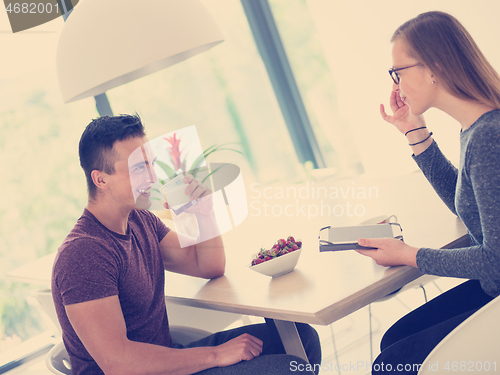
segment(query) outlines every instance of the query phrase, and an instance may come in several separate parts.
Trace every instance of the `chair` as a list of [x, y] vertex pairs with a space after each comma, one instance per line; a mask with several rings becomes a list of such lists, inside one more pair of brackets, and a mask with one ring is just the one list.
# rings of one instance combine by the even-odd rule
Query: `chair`
[[[375, 303], [383, 302], [388, 300], [392, 298], [395, 298], [408, 309], [409, 312], [412, 309], [402, 302], [398, 297], [399, 294], [404, 292], [408, 290], [421, 288], [423, 292], [425, 302], [428, 302], [427, 295], [424, 285], [432, 282], [438, 290], [442, 293], [442, 291], [439, 287], [434, 281], [440, 277], [429, 275], [424, 275], [420, 277], [405, 285], [401, 288], [381, 298], [374, 302]], [[371, 363], [373, 363], [373, 339], [372, 320], [371, 303], [368, 306], [369, 319], [370, 349], [370, 355]]]
[[167, 311], [169, 323], [174, 326], [184, 326], [203, 330], [213, 332], [221, 331], [238, 322], [238, 326], [252, 324], [248, 316], [221, 311], [212, 310], [189, 306], [180, 305], [169, 301], [167, 301]]
[[61, 339], [62, 337], [62, 331], [58, 319], [54, 304], [52, 297], [51, 289], [42, 289], [40, 290], [36, 290], [30, 293], [36, 299], [40, 306], [43, 313], [45, 313], [50, 319], [56, 329], [55, 337]]
[[[72, 375], [71, 365], [70, 363], [69, 356], [64, 346], [64, 342], [58, 342], [49, 352], [46, 358], [46, 367], [53, 373], [59, 375]], [[173, 326], [169, 329], [174, 342], [185, 346], [191, 342], [199, 340], [211, 334], [210, 332], [189, 327], [177, 326]]]
[[199, 340], [208, 336], [212, 334], [212, 332], [200, 329], [190, 327], [182, 326], [170, 326], [170, 332], [173, 342], [177, 344], [186, 345], [192, 342]]
[[[177, 326], [188, 327], [200, 330], [211, 332], [221, 331], [240, 319], [243, 326], [251, 323], [248, 317], [233, 313], [204, 309], [167, 302], [167, 309], [169, 322], [172, 327]], [[50, 319], [56, 329], [57, 338], [61, 339], [62, 333], [60, 325], [57, 316], [50, 289], [40, 289], [32, 292], [32, 296], [37, 300], [42, 310]]]
[[64, 346], [64, 343], [61, 341], [52, 348], [47, 355], [45, 363], [47, 367], [52, 373], [60, 375], [72, 375], [71, 365], [70, 363], [69, 356]]
[[488, 373], [497, 371], [497, 366], [500, 366], [500, 326], [498, 323], [498, 316], [500, 316], [500, 295], [480, 309], [463, 322], [442, 340], [425, 359], [417, 375], [434, 375], [438, 373], [443, 373], [452, 372], [454, 375], [476, 373]]
[[[245, 323], [246, 316], [235, 314], [184, 306], [173, 304], [169, 304], [168, 311], [172, 340], [176, 343], [183, 345], [196, 341], [207, 336], [216, 331], [222, 330], [232, 323], [240, 319]], [[68, 355], [62, 342], [59, 343], [53, 347], [46, 357], [46, 364], [49, 370], [56, 374], [72, 374]], [[32, 296], [37, 300], [40, 305], [42, 310], [50, 319], [56, 329], [56, 338], [62, 339], [62, 331], [57, 316], [50, 289], [43, 289], [32, 292]]]
[[[173, 342], [183, 345], [196, 341], [211, 334], [210, 331], [196, 327], [188, 327], [175, 322], [180, 319], [175, 318], [168, 320], [174, 324], [169, 327]], [[66, 374], [72, 374], [69, 357], [62, 341], [61, 341], [50, 350], [46, 358], [46, 366], [52, 372], [59, 375]], [[43, 289], [32, 292], [32, 296], [37, 300], [41, 307], [43, 312], [48, 316], [56, 328], [56, 335], [60, 340], [62, 336], [62, 331], [57, 316], [50, 289]], [[210, 316], [210, 319], [206, 319], [205, 313], [210, 313], [210, 310], [202, 310], [203, 319], [199, 319], [199, 315], [192, 312], [191, 321], [202, 321], [215, 319], [215, 325], [225, 325], [237, 320], [239, 316], [235, 314], [221, 315], [221, 319], [217, 320], [217, 316]], [[189, 315], [189, 308], [185, 308], [188, 309], [181, 312]], [[189, 316], [187, 320], [183, 318], [183, 322], [189, 323]], [[207, 326], [206, 322], [203, 326]]]
[[[425, 285], [432, 282], [437, 289], [442, 293], [442, 291], [436, 283], [435, 281], [440, 278], [437, 276], [424, 274], [420, 277], [405, 285], [401, 288], [375, 301], [376, 303], [385, 301], [394, 297], [410, 311], [412, 310], [396, 297], [401, 293], [411, 289], [416, 289], [420, 288], [423, 292], [425, 303], [429, 302], [428, 301]], [[470, 246], [470, 238], [467, 236], [465, 236], [450, 244], [445, 248], [457, 248]], [[372, 322], [371, 305], [372, 304], [368, 305], [369, 317], [370, 341], [370, 355], [371, 363], [373, 363], [373, 352], [372, 329]], [[368, 221], [361, 223], [361, 224], [365, 224], [369, 222]]]

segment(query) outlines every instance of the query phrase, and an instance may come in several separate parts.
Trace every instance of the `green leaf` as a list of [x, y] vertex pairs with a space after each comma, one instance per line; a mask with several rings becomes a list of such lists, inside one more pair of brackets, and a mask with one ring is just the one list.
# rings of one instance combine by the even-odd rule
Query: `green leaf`
[[217, 147], [217, 145], [213, 145], [207, 148], [207, 149], [203, 151], [203, 154], [205, 154], [212, 149], [216, 147]]
[[244, 153], [239, 150], [233, 148], [223, 147], [230, 144], [240, 144], [237, 142], [228, 142], [220, 145], [213, 145], [207, 148], [202, 154], [198, 156], [191, 166], [190, 170], [194, 170], [198, 168], [207, 157], [211, 154], [218, 151], [224, 150], [236, 152], [242, 155]]
[[239, 151], [241, 150], [237, 150], [232, 148], [224, 148], [221, 147], [217, 148], [211, 151], [207, 154], [204, 156], [206, 157], [214, 152], [222, 150], [226, 150], [236, 152], [242, 155], [243, 155], [243, 152]]
[[216, 172], [221, 168], [224, 166], [221, 166], [219, 167], [207, 175], [201, 182], [201, 183], [205, 182], [205, 181], [208, 177]]
[[201, 165], [205, 159], [204, 158], [204, 154], [202, 154], [196, 158], [191, 167], [189, 170], [193, 175], [193, 177], [195, 177], [196, 171]]
[[176, 175], [176, 171], [174, 171], [174, 169], [164, 162], [160, 160], [157, 160], [156, 163], [157, 165], [161, 167], [161, 168], [167, 175], [170, 179], [174, 178]]

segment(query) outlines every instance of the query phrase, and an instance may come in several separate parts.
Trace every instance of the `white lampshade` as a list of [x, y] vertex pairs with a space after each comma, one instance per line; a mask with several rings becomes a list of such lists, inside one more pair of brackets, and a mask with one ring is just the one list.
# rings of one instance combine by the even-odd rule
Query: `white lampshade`
[[208, 10], [197, 0], [81, 0], [68, 18], [62, 30], [58, 45], [56, 62], [59, 83], [64, 102], [69, 102], [104, 93], [108, 90], [172, 65], [211, 48], [223, 41], [223, 36]]

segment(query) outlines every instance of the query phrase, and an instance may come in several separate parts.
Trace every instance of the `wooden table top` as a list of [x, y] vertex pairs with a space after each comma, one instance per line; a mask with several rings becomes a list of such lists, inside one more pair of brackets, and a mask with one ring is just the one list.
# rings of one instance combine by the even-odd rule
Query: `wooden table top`
[[[321, 227], [329, 225], [336, 226], [355, 225], [369, 218], [384, 214], [390, 215], [395, 214], [402, 226], [405, 242], [413, 246], [434, 248], [453, 247], [466, 235], [465, 226], [443, 204], [420, 173], [402, 177], [361, 179], [297, 185], [250, 186], [247, 192], [249, 209], [248, 216], [240, 225], [223, 235], [227, 258], [226, 275], [210, 281], [177, 274], [166, 273], [166, 296], [168, 301], [179, 304], [224, 311], [313, 324], [329, 324], [386, 295], [420, 276], [420, 272], [412, 267], [380, 267], [369, 258], [352, 251], [319, 253], [318, 232]], [[269, 248], [279, 238], [285, 238], [290, 235], [303, 241], [302, 254], [294, 271], [275, 279], [252, 271], [248, 266], [252, 257], [262, 246]], [[50, 287], [50, 275], [55, 252], [8, 273], [10, 277], [16, 280]]]
[[[184, 305], [305, 323], [327, 325], [396, 290], [422, 275], [417, 269], [410, 267], [384, 267], [376, 265], [374, 261], [353, 251], [319, 253], [318, 232], [322, 226], [336, 226], [355, 225], [369, 218], [384, 214], [396, 214], [402, 227], [405, 242], [413, 246], [436, 248], [453, 247], [465, 238], [466, 229], [460, 220], [450, 212], [437, 196], [420, 172], [408, 176], [388, 178], [350, 180], [298, 185], [294, 187], [277, 185], [264, 187], [253, 185], [247, 193], [249, 200], [249, 214], [243, 223], [223, 235], [227, 259], [226, 273], [223, 277], [208, 281], [187, 276], [168, 273], [166, 280], [166, 295], [168, 301]], [[269, 249], [275, 241], [289, 235], [303, 241], [301, 257], [294, 271], [276, 278], [272, 278], [255, 272], [248, 267], [252, 256], [263, 246]]]

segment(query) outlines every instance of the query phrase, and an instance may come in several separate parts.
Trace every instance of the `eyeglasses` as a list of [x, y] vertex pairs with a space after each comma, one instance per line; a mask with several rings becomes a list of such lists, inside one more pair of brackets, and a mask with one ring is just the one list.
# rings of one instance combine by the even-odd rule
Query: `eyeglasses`
[[411, 68], [417, 66], [422, 65], [424, 64], [418, 63], [410, 66], [409, 66], [396, 69], [393, 68], [389, 69], [389, 73], [394, 83], [399, 84], [400, 82], [400, 78], [398, 73], [396, 72], [406, 69]]

